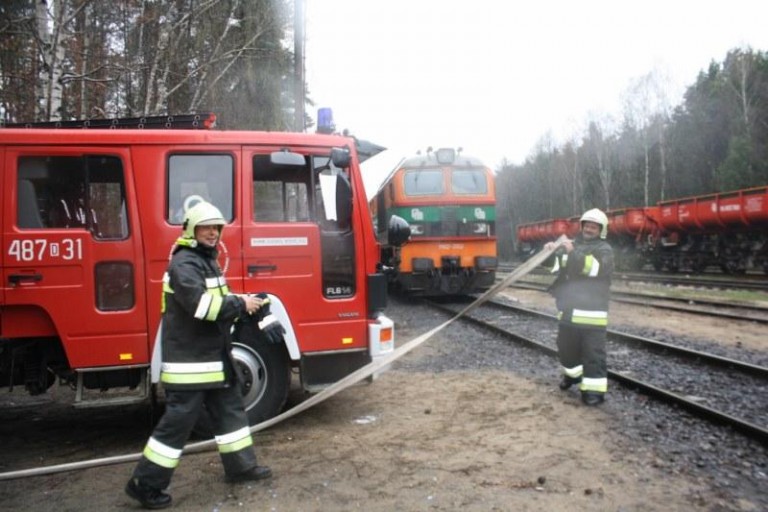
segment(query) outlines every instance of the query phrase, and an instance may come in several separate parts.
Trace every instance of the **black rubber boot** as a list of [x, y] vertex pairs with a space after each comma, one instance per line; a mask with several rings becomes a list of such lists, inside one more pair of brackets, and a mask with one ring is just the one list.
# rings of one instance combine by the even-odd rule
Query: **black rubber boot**
[[132, 478], [127, 484], [125, 488], [126, 494], [132, 498], [140, 502], [141, 506], [147, 509], [161, 509], [169, 507], [172, 502], [172, 498], [169, 494], [165, 493], [161, 490], [144, 485], [136, 478]]
[[236, 483], [266, 479], [272, 476], [272, 472], [270, 468], [266, 466], [256, 466], [239, 474], [231, 475], [226, 475], [225, 480], [229, 483]]
[[600, 404], [604, 402], [604, 394], [602, 393], [591, 391], [583, 391], [581, 397], [582, 401], [585, 405], [590, 406], [595, 406]]
[[566, 375], [563, 375], [562, 379], [559, 384], [559, 388], [564, 391], [569, 389], [572, 386], [580, 383], [582, 379], [580, 378], [573, 378]]

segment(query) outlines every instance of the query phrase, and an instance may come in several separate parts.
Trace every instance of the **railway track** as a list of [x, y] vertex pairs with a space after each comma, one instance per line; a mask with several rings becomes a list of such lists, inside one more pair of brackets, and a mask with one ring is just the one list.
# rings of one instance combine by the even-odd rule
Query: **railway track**
[[[753, 322], [761, 324], [768, 324], [768, 307], [758, 306], [730, 301], [697, 298], [691, 297], [673, 297], [643, 292], [619, 291], [612, 290], [611, 295], [611, 301], [620, 303], [631, 304], [698, 315], [721, 318], [729, 320]], [[546, 292], [546, 287], [539, 284], [520, 282], [510, 287]]]
[[[760, 273], [749, 274], [736, 277], [726, 274], [710, 274], [706, 275], [698, 274], [651, 272], [633, 272], [615, 271], [612, 278], [614, 282], [622, 282], [629, 283], [633, 282], [652, 283], [667, 285], [693, 287], [712, 289], [744, 290], [762, 292], [768, 292], [768, 277]], [[512, 264], [500, 264], [497, 272], [502, 275], [517, 268]], [[549, 269], [539, 268], [531, 275], [551, 276]]]
[[[768, 444], [768, 397], [759, 391], [768, 388], [768, 368], [745, 361], [740, 361], [652, 339], [609, 330], [608, 346], [609, 360], [609, 378], [624, 386], [685, 410], [708, 421], [728, 426], [764, 444]], [[510, 340], [523, 344], [554, 357], [557, 353], [553, 334], [545, 340], [520, 332], [520, 326], [524, 324], [526, 333], [553, 333], [556, 328], [556, 319], [551, 315], [496, 301], [490, 301], [467, 316], [465, 320]], [[458, 308], [454, 305], [430, 303], [429, 304], [447, 313], [455, 313]]]

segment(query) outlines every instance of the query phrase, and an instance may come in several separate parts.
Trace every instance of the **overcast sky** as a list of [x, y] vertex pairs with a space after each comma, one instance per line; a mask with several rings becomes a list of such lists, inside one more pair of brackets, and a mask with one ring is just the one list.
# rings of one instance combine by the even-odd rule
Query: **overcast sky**
[[655, 70], [669, 76], [671, 98], [678, 105], [682, 92], [712, 60], [722, 62], [728, 51], [739, 46], [768, 51], [768, 0], [691, 1], [661, 0], [523, 0], [519, 2], [500, 0], [306, 0], [306, 76], [310, 97], [317, 105], [309, 114], [316, 120], [316, 107], [332, 107], [337, 130], [347, 129], [354, 134], [408, 155], [426, 147], [461, 146], [465, 152], [483, 159], [492, 169], [504, 160], [521, 164], [543, 136], [550, 132], [558, 143], [583, 131], [590, 116], [620, 116], [622, 97], [632, 81]]

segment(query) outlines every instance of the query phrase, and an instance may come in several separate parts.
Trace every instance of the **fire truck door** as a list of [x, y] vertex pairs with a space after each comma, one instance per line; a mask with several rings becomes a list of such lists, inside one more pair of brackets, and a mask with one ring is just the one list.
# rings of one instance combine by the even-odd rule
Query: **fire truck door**
[[41, 149], [7, 148], [5, 158], [4, 189], [11, 192], [2, 207], [3, 253], [2, 289], [5, 296], [5, 305], [0, 321], [2, 337], [60, 337], [71, 368], [147, 363], [148, 358], [147, 326], [144, 299], [144, 274], [141, 257], [139, 223], [131, 221], [137, 214], [131, 183], [126, 177], [130, 168], [130, 153], [122, 147], [89, 151], [82, 149]]
[[[287, 308], [302, 352], [367, 348], [367, 325], [365, 298], [358, 276], [356, 256], [360, 251], [351, 223], [341, 222], [328, 212], [328, 198], [333, 197], [333, 190], [328, 194], [323, 192], [324, 182], [335, 183], [331, 175], [344, 172], [329, 165], [329, 157], [306, 155], [296, 163], [274, 162], [268, 154], [253, 153], [244, 155], [245, 199], [243, 203], [243, 241], [245, 290], [249, 292], [265, 291], [277, 295]], [[247, 171], [250, 163], [252, 174]]]

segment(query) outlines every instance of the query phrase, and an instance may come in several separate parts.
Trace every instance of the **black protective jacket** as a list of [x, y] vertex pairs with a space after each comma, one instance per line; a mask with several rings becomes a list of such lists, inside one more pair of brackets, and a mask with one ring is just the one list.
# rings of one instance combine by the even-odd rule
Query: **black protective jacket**
[[189, 239], [180, 238], [164, 278], [163, 291], [162, 347], [163, 361], [161, 375], [163, 386], [169, 389], [207, 389], [224, 387], [235, 382], [234, 370], [229, 335], [233, 321], [246, 313], [244, 301], [239, 297], [230, 293], [216, 259], [218, 253], [215, 249], [193, 244]]
[[559, 265], [558, 277], [550, 288], [551, 293], [555, 296], [559, 314], [560, 322], [580, 327], [595, 328], [605, 328], [607, 324], [611, 279], [614, 266], [613, 250], [605, 240], [597, 239], [586, 241], [579, 233], [574, 242], [574, 250], [569, 254], [561, 254], [557, 256]]

